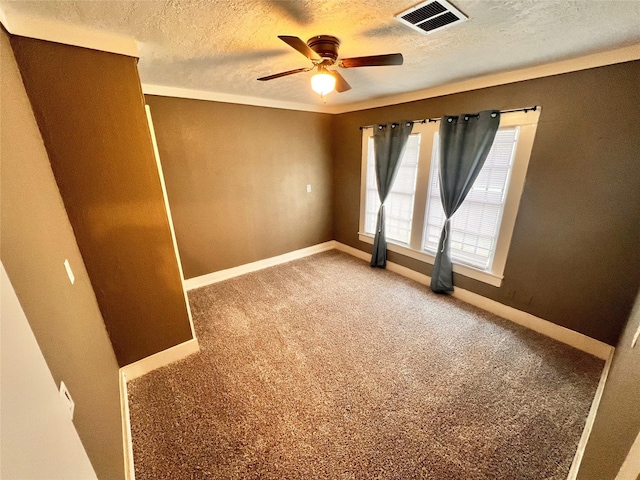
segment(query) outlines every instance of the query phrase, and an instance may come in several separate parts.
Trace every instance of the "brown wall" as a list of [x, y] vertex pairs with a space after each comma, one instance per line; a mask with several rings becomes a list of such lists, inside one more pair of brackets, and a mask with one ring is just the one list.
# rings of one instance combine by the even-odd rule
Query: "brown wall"
[[[328, 115], [196, 100], [146, 96], [153, 119], [185, 278], [190, 278], [274, 256], [333, 239], [332, 197], [331, 119]], [[306, 192], [307, 183], [312, 185], [311, 193]]]
[[[0, 188], [2, 195], [0, 206], [0, 232], [1, 258], [49, 368], [57, 384], [62, 380], [66, 383], [76, 404], [73, 422], [99, 478], [124, 479], [124, 465], [119, 396], [118, 367], [88, 276], [52, 172], [50, 164], [9, 43], [8, 35], [0, 29], [1, 89], [0, 118]], [[75, 275], [75, 285], [70, 284], [63, 266], [64, 259], [68, 259]]]
[[635, 348], [631, 348], [632, 337], [640, 325], [640, 294], [625, 329], [617, 346], [607, 381], [592, 430], [577, 477], [580, 480], [614, 480], [634, 441], [640, 432], [640, 342]]
[[[454, 281], [458, 286], [614, 345], [629, 314], [640, 280], [640, 191], [637, 184], [640, 177], [640, 123], [637, 118], [640, 101], [640, 62], [636, 61], [391, 106], [338, 115], [333, 122], [334, 142], [338, 146], [334, 160], [335, 239], [370, 253], [372, 247], [358, 240], [361, 148], [361, 125], [477, 111], [493, 108], [506, 109], [540, 105], [542, 110], [502, 285], [500, 289], [456, 274]], [[389, 260], [430, 275], [431, 265], [391, 253]]]
[[176, 259], [145, 114], [135, 58], [15, 36], [10, 40], [47, 150], [54, 174], [99, 304], [118, 362], [122, 366], [187, 340], [192, 336]]

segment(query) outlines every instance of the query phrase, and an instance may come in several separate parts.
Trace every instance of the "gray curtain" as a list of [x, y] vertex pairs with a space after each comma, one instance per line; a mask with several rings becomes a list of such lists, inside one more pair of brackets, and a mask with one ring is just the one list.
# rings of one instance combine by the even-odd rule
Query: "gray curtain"
[[384, 203], [391, 189], [398, 172], [400, 164], [408, 139], [413, 127], [413, 122], [405, 121], [398, 123], [374, 125], [374, 132], [375, 169], [378, 193], [381, 204], [378, 214], [376, 230], [371, 261], [371, 267], [386, 268], [386, 260], [385, 217]]
[[442, 230], [432, 273], [431, 288], [435, 293], [453, 292], [452, 264], [450, 254], [450, 219], [464, 201], [484, 164], [493, 143], [500, 121], [500, 111], [490, 110], [474, 114], [465, 114], [458, 116], [446, 116], [442, 118], [439, 132], [440, 152], [439, 178], [441, 199], [445, 216], [445, 222]]

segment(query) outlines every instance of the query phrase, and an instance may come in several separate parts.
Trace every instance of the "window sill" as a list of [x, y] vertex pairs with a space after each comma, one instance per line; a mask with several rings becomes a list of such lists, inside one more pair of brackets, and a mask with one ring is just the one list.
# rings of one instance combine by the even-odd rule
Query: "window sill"
[[[496, 287], [500, 287], [502, 282], [503, 276], [490, 272], [484, 271], [464, 265], [453, 263], [453, 272], [488, 284]], [[387, 249], [393, 252], [428, 263], [432, 265], [434, 264], [435, 257], [425, 252], [418, 251], [406, 246], [387, 240]], [[359, 233], [359, 240], [370, 244], [374, 244], [374, 237], [365, 233]]]

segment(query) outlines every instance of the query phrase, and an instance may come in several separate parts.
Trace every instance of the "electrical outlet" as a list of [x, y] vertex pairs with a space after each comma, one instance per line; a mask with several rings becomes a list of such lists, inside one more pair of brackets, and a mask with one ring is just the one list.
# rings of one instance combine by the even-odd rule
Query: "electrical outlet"
[[68, 389], [65, 383], [62, 380], [60, 383], [60, 395], [63, 400], [65, 405], [69, 412], [71, 420], [73, 418], [75, 404], [71, 397]]
[[75, 280], [75, 278], [70, 266], [68, 259], [65, 259], [64, 264], [65, 268], [71, 284], [73, 285]]
[[307, 193], [311, 193], [311, 184], [307, 184], [306, 189]]

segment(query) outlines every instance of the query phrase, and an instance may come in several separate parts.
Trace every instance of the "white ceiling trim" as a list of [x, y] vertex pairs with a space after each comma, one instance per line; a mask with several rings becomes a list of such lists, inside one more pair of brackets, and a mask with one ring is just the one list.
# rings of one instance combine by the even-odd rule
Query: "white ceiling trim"
[[92, 49], [139, 58], [139, 50], [136, 39], [89, 28], [67, 24], [62, 22], [13, 13], [8, 17], [0, 8], [0, 21], [10, 34]]
[[338, 114], [392, 105], [457, 93], [527, 80], [561, 74], [640, 59], [640, 44], [580, 57], [512, 71], [488, 75], [418, 91], [395, 95], [382, 98], [349, 104], [331, 106], [327, 107], [328, 113]]
[[630, 46], [580, 57], [512, 71], [488, 75], [408, 93], [401, 94], [360, 102], [339, 105], [312, 105], [205, 91], [146, 84], [142, 84], [143, 92], [147, 94], [249, 105], [333, 114], [338, 114], [393, 105], [462, 92], [566, 73], [636, 60], [640, 59], [640, 43]]
[[[392, 105], [505, 84], [640, 59], [640, 43], [626, 47], [533, 67], [488, 75], [411, 92], [358, 102], [332, 105], [330, 97], [328, 105], [316, 105], [246, 96], [149, 84], [142, 84], [144, 93], [158, 95], [294, 110], [333, 114], [337, 114]], [[138, 45], [135, 39], [90, 28], [67, 24], [62, 22], [12, 12], [8, 19], [4, 11], [0, 7], [0, 21], [11, 34], [131, 56], [139, 57]]]
[[322, 113], [328, 113], [326, 106], [307, 104], [246, 96], [197, 90], [174, 87], [170, 87], [143, 83], [142, 88], [144, 94], [193, 99], [255, 106]]

